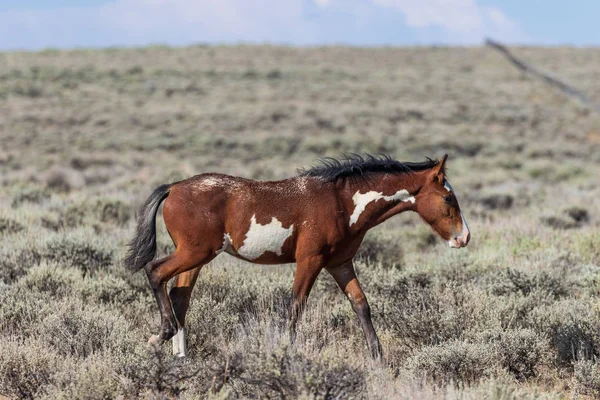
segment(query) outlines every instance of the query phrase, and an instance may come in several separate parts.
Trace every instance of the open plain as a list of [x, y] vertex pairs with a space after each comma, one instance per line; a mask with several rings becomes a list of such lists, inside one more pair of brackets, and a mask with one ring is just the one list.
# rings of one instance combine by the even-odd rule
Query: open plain
[[[542, 82], [524, 75], [488, 48], [297, 48], [258, 46], [155, 48], [0, 53], [0, 398], [91, 399], [126, 398], [483, 399], [593, 399], [600, 394], [600, 115]], [[449, 176], [471, 230], [472, 240], [466, 249], [452, 250], [415, 215], [401, 214], [367, 234], [356, 264], [383, 347], [385, 366], [371, 361], [360, 327], [350, 305], [326, 272], [319, 276], [293, 344], [287, 330], [294, 265], [256, 266], [223, 254], [202, 270], [188, 316], [189, 358], [173, 359], [169, 344], [150, 350], [145, 342], [159, 327], [159, 314], [144, 273], [128, 274], [122, 262], [139, 207], [156, 186], [204, 172], [218, 172], [265, 180], [283, 179], [325, 157], [351, 153], [385, 153], [404, 162], [449, 154]], [[543, 70], [558, 75], [600, 102], [600, 49], [518, 48], [514, 52]], [[173, 249], [158, 213], [159, 251], [163, 255]]]

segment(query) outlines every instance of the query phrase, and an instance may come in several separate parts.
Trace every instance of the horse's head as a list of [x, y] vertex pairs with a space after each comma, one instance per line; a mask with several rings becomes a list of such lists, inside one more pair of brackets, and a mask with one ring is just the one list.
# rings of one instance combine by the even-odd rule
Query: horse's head
[[457, 248], [465, 247], [468, 243], [470, 239], [470, 232], [460, 209], [456, 196], [445, 175], [445, 163], [447, 159], [447, 154], [434, 166], [427, 176], [425, 184], [415, 197], [415, 208], [418, 213], [443, 239], [448, 241], [450, 247]]

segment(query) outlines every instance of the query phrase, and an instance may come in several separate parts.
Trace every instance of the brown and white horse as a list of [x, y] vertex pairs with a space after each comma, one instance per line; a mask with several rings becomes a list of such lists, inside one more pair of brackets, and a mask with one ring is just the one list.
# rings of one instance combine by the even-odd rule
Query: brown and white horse
[[[140, 213], [135, 237], [131, 242], [125, 264], [134, 271], [144, 268], [161, 312], [161, 333], [151, 337], [149, 343], [160, 343], [172, 338], [174, 355], [185, 356], [185, 316], [189, 306], [190, 296], [201, 267], [223, 252], [244, 260], [260, 264], [297, 263], [292, 290], [293, 299], [291, 325], [293, 330], [313, 285], [322, 269], [326, 269], [349, 299], [359, 319], [371, 353], [376, 358], [381, 356], [381, 347], [372, 324], [369, 305], [356, 277], [352, 261], [367, 231], [391, 217], [405, 211], [416, 211], [451, 247], [458, 248], [468, 245], [470, 233], [452, 188], [445, 177], [446, 154], [440, 161], [429, 160], [419, 163], [402, 163], [385, 156], [352, 156], [343, 160], [324, 159], [319, 166], [300, 171], [298, 176], [280, 181], [263, 182], [213, 173], [198, 175], [179, 182], [159, 186], [146, 201]], [[160, 204], [164, 199], [163, 218], [176, 249], [172, 254], [154, 261], [156, 246], [155, 217]], [[171, 290], [167, 293], [167, 284], [172, 277], [177, 277]]]

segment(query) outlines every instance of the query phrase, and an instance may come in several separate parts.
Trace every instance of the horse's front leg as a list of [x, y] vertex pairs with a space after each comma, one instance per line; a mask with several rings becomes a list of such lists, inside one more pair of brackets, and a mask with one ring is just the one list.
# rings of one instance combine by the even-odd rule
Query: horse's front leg
[[339, 266], [326, 268], [333, 277], [340, 288], [349, 299], [355, 312], [358, 317], [370, 351], [373, 358], [379, 360], [382, 356], [382, 351], [380, 343], [372, 323], [370, 307], [368, 303], [365, 295], [359, 283], [355, 273], [352, 260], [351, 260]]
[[290, 327], [292, 338], [295, 336], [297, 322], [301, 317], [306, 305], [308, 297], [315, 281], [323, 267], [323, 256], [319, 255], [304, 257], [298, 259], [292, 290], [292, 301]]

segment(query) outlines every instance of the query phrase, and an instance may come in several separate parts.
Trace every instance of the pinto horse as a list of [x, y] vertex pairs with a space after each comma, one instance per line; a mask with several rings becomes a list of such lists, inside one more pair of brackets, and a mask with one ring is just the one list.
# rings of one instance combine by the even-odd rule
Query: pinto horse
[[[359, 319], [371, 354], [376, 358], [381, 357], [381, 347], [372, 323], [369, 305], [356, 276], [352, 261], [367, 231], [391, 217], [405, 211], [415, 211], [453, 248], [465, 247], [470, 239], [470, 233], [453, 190], [446, 178], [445, 167], [447, 154], [440, 161], [430, 159], [419, 163], [402, 163], [385, 156], [363, 156], [353, 155], [343, 160], [325, 159], [318, 166], [299, 171], [297, 176], [285, 180], [264, 182], [212, 173], [198, 175], [179, 182], [159, 186], [146, 201], [140, 213], [135, 236], [131, 242], [125, 263], [133, 272], [144, 268], [161, 313], [161, 333], [151, 337], [148, 343], [161, 343], [172, 338], [174, 355], [185, 356], [185, 316], [189, 306], [191, 293], [201, 268], [223, 252], [247, 261], [260, 264], [297, 263], [292, 290], [293, 299], [290, 326], [292, 331], [303, 310], [312, 287], [322, 268], [328, 271], [348, 298]], [[168, 256], [154, 261], [156, 246], [155, 216], [164, 199], [163, 218], [176, 249]], [[174, 277], [175, 281], [169, 293], [167, 283]]]

